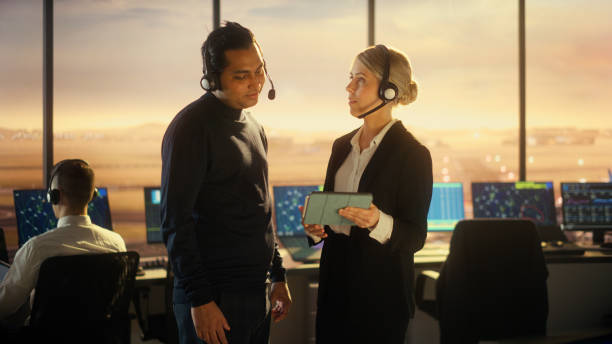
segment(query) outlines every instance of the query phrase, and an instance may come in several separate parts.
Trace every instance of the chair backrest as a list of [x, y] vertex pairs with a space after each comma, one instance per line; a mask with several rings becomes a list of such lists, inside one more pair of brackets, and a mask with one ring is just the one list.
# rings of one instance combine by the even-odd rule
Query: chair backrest
[[4, 231], [0, 226], [0, 260], [1, 260], [8, 263], [8, 253], [6, 241]]
[[122, 252], [118, 253], [92, 254], [53, 257], [45, 260], [41, 266], [30, 321], [30, 326], [34, 332], [64, 339], [79, 337], [85, 342], [120, 343], [129, 338], [129, 328], [128, 309], [134, 286], [135, 275], [138, 267], [139, 255], [135, 252]]
[[512, 337], [545, 335], [548, 306], [546, 281], [548, 274], [535, 224], [531, 221], [511, 219], [476, 219], [459, 221], [454, 230], [447, 259], [441, 270], [437, 286], [438, 311], [440, 324], [441, 342], [473, 342], [479, 340], [492, 340]]

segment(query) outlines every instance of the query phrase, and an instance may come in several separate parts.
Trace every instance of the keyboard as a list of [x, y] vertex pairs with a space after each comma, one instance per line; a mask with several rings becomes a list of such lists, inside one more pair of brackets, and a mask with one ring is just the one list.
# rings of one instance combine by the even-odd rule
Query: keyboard
[[585, 248], [581, 247], [574, 243], [558, 241], [556, 242], [543, 242], [542, 247], [542, 252], [546, 255], [583, 255], [585, 252]]
[[141, 257], [139, 261], [139, 266], [143, 268], [144, 269], [157, 269], [161, 268], [165, 269], [167, 265], [168, 261], [168, 260], [167, 256], [155, 256], [153, 257]]

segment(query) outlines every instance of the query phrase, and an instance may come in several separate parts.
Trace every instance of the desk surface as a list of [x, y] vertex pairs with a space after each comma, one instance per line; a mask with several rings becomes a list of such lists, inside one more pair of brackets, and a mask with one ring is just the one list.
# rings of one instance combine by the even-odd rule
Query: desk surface
[[135, 287], [139, 287], [155, 285], [160, 285], [165, 283], [166, 275], [166, 268], [155, 268], [153, 269], [144, 269], [144, 275], [137, 275], [135, 281]]
[[[587, 251], [582, 255], [545, 255], [545, 260], [547, 264], [589, 263], [612, 263], [612, 254], [607, 254], [599, 250], [595, 251]], [[418, 269], [422, 269], [439, 267], [446, 259], [446, 255], [433, 256], [417, 256], [414, 257], [415, 267]], [[315, 263], [303, 264], [292, 261], [288, 262], [284, 260], [288, 274], [294, 274], [311, 273], [319, 268], [319, 264]], [[281, 250], [281, 255], [283, 254]]]
[[[590, 263], [612, 263], [612, 255], [599, 251], [587, 251], [582, 255], [545, 255], [546, 264]], [[306, 264], [293, 261], [285, 249], [279, 249], [284, 261], [284, 265], [287, 269], [288, 275], [296, 275], [317, 273], [319, 267], [319, 263], [310, 263]], [[136, 286], [156, 284], [162, 284], [166, 277], [166, 270], [163, 268], [156, 268], [154, 269], [144, 269], [145, 274], [141, 276], [136, 276]], [[420, 269], [435, 268], [440, 266], [446, 259], [446, 255], [432, 256], [420, 256], [416, 255], [414, 259], [416, 268]]]

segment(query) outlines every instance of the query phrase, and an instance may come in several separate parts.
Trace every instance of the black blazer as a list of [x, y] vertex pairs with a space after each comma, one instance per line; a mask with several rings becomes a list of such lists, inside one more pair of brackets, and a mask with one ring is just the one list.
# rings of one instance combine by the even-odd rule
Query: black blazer
[[[414, 253], [424, 246], [427, 229], [427, 219], [432, 189], [432, 165], [429, 151], [414, 138], [398, 120], [387, 132], [365, 170], [357, 191], [373, 193], [373, 202], [380, 210], [393, 217], [393, 230], [389, 242], [382, 244], [369, 237], [369, 229], [352, 226], [350, 236], [335, 233], [328, 226], [320, 264], [317, 322], [317, 342], [366, 342], [403, 343], [405, 333], [409, 318], [414, 314]], [[336, 173], [352, 149], [350, 142], [357, 130], [341, 137], [334, 142], [327, 170], [324, 189], [333, 192]]]

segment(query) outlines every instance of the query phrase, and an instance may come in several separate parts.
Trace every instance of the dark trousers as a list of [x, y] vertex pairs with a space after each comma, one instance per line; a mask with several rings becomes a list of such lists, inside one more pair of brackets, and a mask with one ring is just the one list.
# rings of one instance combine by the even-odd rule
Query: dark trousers
[[[229, 343], [234, 344], [265, 344], [269, 343], [270, 324], [270, 307], [267, 288], [258, 291], [221, 292], [215, 297], [215, 301], [224, 315], [231, 329], [230, 331], [225, 331]], [[192, 321], [190, 304], [174, 304], [174, 311], [177, 324], [180, 344], [192, 344], [196, 343], [201, 344], [206, 342], [198, 338]]]

